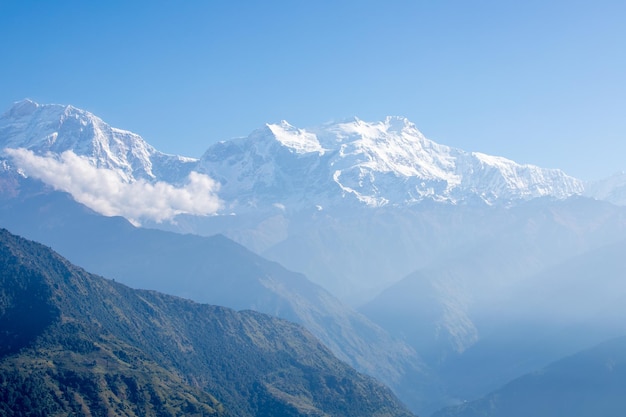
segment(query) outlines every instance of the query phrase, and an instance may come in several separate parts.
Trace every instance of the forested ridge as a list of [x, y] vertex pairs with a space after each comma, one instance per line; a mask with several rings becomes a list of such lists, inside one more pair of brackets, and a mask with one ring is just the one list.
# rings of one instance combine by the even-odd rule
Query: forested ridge
[[8, 416], [90, 415], [95, 416], [172, 416], [176, 415], [225, 416], [405, 416], [411, 415], [387, 388], [371, 378], [360, 374], [338, 360], [316, 339], [300, 326], [252, 311], [237, 312], [226, 308], [201, 304], [151, 291], [134, 290], [116, 282], [92, 275], [73, 265], [45, 246], [20, 238], [2, 230], [0, 234], [0, 332], [2, 350], [0, 354], [0, 412]]

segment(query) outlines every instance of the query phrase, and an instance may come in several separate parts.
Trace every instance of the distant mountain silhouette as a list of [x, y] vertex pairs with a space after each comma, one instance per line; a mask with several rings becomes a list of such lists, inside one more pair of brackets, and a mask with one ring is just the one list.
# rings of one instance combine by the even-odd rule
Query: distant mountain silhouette
[[626, 337], [621, 337], [604, 343], [553, 363], [541, 370], [518, 378], [479, 400], [470, 402], [435, 413], [432, 417], [552, 417], [556, 416], [579, 417], [622, 417], [626, 408]]

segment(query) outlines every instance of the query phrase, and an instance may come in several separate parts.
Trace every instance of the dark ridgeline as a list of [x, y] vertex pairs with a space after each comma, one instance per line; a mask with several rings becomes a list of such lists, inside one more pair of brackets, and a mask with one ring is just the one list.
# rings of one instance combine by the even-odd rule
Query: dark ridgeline
[[387, 388], [371, 378], [360, 374], [336, 358], [318, 340], [298, 325], [252, 311], [239, 312], [226, 308], [201, 304], [151, 291], [134, 290], [121, 284], [85, 272], [46, 247], [0, 229], [0, 414], [8, 416], [90, 414], [94, 416], [118, 415], [141, 416], [198, 415], [203, 416], [412, 416]]

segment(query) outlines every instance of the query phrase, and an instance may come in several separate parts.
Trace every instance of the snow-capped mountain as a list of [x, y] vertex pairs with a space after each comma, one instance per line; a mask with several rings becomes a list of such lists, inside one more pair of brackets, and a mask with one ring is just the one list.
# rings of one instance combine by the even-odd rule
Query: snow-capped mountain
[[275, 124], [269, 124], [246, 137], [217, 143], [210, 147], [200, 160], [161, 153], [136, 134], [109, 126], [93, 114], [70, 106], [37, 104], [27, 99], [17, 103], [0, 118], [0, 148], [25, 148], [39, 155], [60, 154], [69, 150], [89, 161], [93, 166], [113, 170], [127, 183], [139, 180], [180, 184], [192, 170], [206, 175], [220, 182], [219, 196], [224, 202], [224, 212], [241, 212], [250, 209], [277, 207], [293, 209], [335, 206], [346, 203], [372, 207], [409, 205], [425, 200], [456, 204], [475, 201], [497, 204], [548, 196], [562, 198], [583, 192], [583, 183], [557, 169], [545, 169], [530, 165], [521, 165], [507, 159], [453, 148], [438, 144], [424, 137], [413, 124], [404, 118], [390, 117], [381, 122], [368, 123], [358, 119], [307, 129], [296, 128], [285, 121]]
[[263, 203], [290, 206], [335, 204], [340, 200], [355, 200], [369, 206], [406, 205], [425, 200], [453, 203], [481, 200], [490, 204], [548, 196], [563, 198], [583, 192], [583, 183], [557, 169], [545, 169], [530, 165], [521, 165], [504, 158], [469, 152], [438, 144], [424, 137], [414, 125], [405, 118], [389, 117], [382, 122], [370, 123], [356, 119], [305, 130], [297, 128], [283, 121], [278, 124], [269, 124], [246, 137], [218, 143], [209, 148], [200, 161], [197, 169], [220, 181], [222, 197], [241, 206], [257, 207]]
[[[617, 189], [625, 187], [626, 180], [619, 176], [593, 189], [559, 170], [519, 164], [504, 158], [452, 148], [427, 139], [406, 119], [395, 117], [372, 123], [355, 119], [302, 130], [284, 121], [267, 125], [245, 137], [213, 144], [199, 160], [160, 153], [136, 134], [111, 127], [96, 116], [70, 106], [44, 105], [22, 100], [0, 117], [0, 172], [0, 187], [6, 215], [31, 228], [32, 222], [23, 220], [19, 196], [25, 190], [38, 198], [26, 201], [37, 215], [50, 208], [50, 195], [39, 182], [14, 174], [13, 168], [71, 194], [75, 200], [104, 215], [120, 215], [145, 226], [201, 235], [222, 234], [286, 268], [301, 273], [343, 301], [356, 306], [369, 305], [368, 314], [404, 340], [409, 340], [432, 368], [443, 371], [438, 377], [455, 388], [457, 379], [465, 377], [476, 353], [480, 357], [493, 346], [484, 343], [509, 306], [501, 295], [517, 296], [519, 287], [536, 291], [535, 279], [527, 288], [521, 284], [544, 270], [551, 274], [553, 265], [623, 239], [626, 222], [626, 208], [588, 198], [566, 198], [579, 193], [619, 203]], [[520, 357], [500, 358], [506, 370], [533, 359], [535, 352], [520, 343]], [[434, 393], [434, 402], [468, 397], [462, 393]], [[501, 372], [491, 367], [487, 385], [500, 381]], [[528, 299], [510, 298], [527, 308], [535, 307]], [[192, 273], [206, 274], [206, 269], [191, 265]], [[563, 280], [563, 292], [570, 293], [571, 281]], [[415, 389], [415, 381], [408, 380], [402, 389]], [[355, 348], [372, 349], [356, 339]], [[403, 325], [390, 328], [388, 317]], [[292, 293], [269, 283], [284, 295]], [[231, 269], [223, 272], [227, 284]], [[74, 227], [74, 217], [65, 221]], [[325, 315], [322, 321], [334, 325]], [[589, 285], [596, 283], [591, 273]], [[44, 222], [39, 228], [50, 229]]]
[[607, 201], [617, 205], [626, 206], [626, 172], [619, 172], [605, 179], [599, 180], [586, 185], [584, 195], [598, 200]]
[[0, 148], [25, 148], [38, 155], [59, 154], [70, 150], [76, 155], [87, 158], [94, 167], [112, 169], [127, 183], [141, 178], [150, 181], [166, 177], [168, 182], [176, 182], [186, 175], [191, 167], [197, 163], [195, 159], [165, 154], [158, 151], [139, 136], [131, 132], [111, 127], [93, 114], [72, 106], [58, 105], [40, 105], [28, 99], [16, 103], [13, 107], [0, 117]]

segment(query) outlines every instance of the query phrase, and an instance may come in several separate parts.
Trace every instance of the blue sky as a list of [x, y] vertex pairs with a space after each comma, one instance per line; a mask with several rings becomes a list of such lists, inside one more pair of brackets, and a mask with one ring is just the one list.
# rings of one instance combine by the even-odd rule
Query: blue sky
[[319, 1], [105, 1], [60, 1], [0, 0], [0, 109], [28, 96], [38, 102], [71, 104], [93, 112], [112, 125], [139, 133], [161, 151], [199, 157], [213, 142], [247, 134], [266, 123], [284, 119], [301, 128], [354, 116], [371, 122], [392, 114], [408, 117], [430, 140], [471, 151], [480, 151], [546, 167], [558, 167], [582, 179], [597, 179], [626, 169], [626, 2], [622, 1]]

